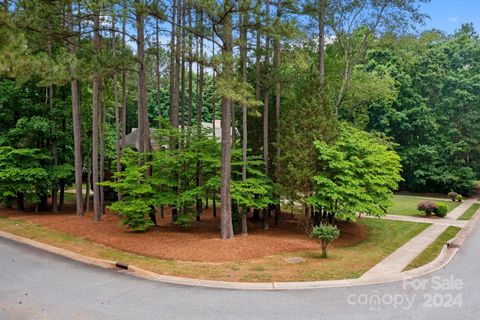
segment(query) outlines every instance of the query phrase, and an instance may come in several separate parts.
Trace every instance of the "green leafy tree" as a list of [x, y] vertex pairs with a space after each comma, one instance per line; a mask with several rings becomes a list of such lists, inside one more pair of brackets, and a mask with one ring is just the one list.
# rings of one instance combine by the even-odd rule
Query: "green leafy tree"
[[24, 210], [24, 200], [34, 203], [38, 210], [38, 205], [43, 197], [47, 197], [51, 185], [49, 173], [45, 168], [50, 159], [49, 155], [44, 153], [39, 149], [17, 149], [10, 147], [0, 147], [0, 202], [7, 205], [11, 205], [12, 201], [16, 200], [17, 204], [17, 210]]
[[364, 213], [375, 216], [381, 216], [385, 214], [387, 208], [391, 205], [392, 191], [396, 189], [401, 179], [400, 172], [401, 168], [399, 156], [393, 150], [393, 146], [391, 142], [373, 134], [363, 131], [342, 122], [337, 139], [331, 144], [318, 140], [315, 144], [318, 154], [320, 168], [314, 177], [315, 185], [314, 193], [309, 199], [309, 203], [316, 207], [321, 208], [328, 213], [332, 222], [335, 217], [342, 220], [355, 220], [356, 213]]

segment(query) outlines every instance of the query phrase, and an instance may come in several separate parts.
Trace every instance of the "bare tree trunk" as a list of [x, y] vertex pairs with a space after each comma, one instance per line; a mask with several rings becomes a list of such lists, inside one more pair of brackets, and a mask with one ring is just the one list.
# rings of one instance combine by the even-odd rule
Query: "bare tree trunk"
[[155, 26], [156, 46], [157, 46], [156, 51], [156, 68], [155, 72], [156, 78], [156, 92], [157, 112], [158, 116], [162, 116], [161, 108], [160, 103], [160, 55], [159, 24], [159, 20], [157, 17], [155, 20]]
[[60, 184], [59, 197], [59, 203], [58, 210], [61, 211], [62, 211], [64, 204], [65, 184], [65, 180], [63, 179], [61, 179], [59, 183]]
[[[99, 126], [100, 102], [100, 76], [97, 70], [95, 70], [93, 80], [93, 106], [92, 129], [92, 171], [93, 176], [92, 180], [93, 186], [94, 210], [94, 221], [99, 221], [101, 218], [101, 205], [100, 192], [98, 184], [99, 180], [99, 145], [98, 147], [99, 139]], [[99, 26], [100, 28], [99, 8], [97, 7], [93, 11], [94, 29], [94, 50], [95, 54], [99, 54], [100, 48], [100, 39]]]
[[[192, 42], [192, 34], [193, 33], [189, 32], [188, 39], [188, 66], [189, 70], [188, 75], [188, 126], [191, 127], [192, 125], [193, 103], [193, 65]], [[187, 4], [188, 8], [188, 25], [191, 30], [192, 27], [192, 11], [191, 4], [190, 0], [188, 0]]]
[[[264, 93], [264, 100], [263, 123], [263, 148], [264, 168], [265, 174], [268, 178], [269, 174], [269, 86], [268, 79], [269, 59], [270, 41], [268, 32], [266, 32], [265, 53]], [[268, 219], [268, 215], [270, 208], [263, 210], [263, 224], [264, 230], [269, 229]], [[266, 25], [268, 26], [269, 22], [270, 0], [266, 0], [265, 3], [266, 7], [265, 12]]]
[[[221, 239], [230, 239], [234, 237], [232, 221], [231, 194], [230, 193], [231, 166], [231, 144], [232, 144], [230, 131], [231, 127], [231, 106], [232, 102], [230, 97], [222, 97], [222, 123], [221, 127], [222, 131], [221, 146], [221, 200]], [[227, 14], [224, 19], [224, 23], [223, 28], [224, 54], [231, 55], [232, 53], [232, 19], [230, 14]], [[227, 79], [232, 78], [233, 76], [233, 66], [228, 57], [223, 65], [222, 72]], [[230, 7], [230, 0], [225, 0], [225, 8]]]
[[[55, 120], [54, 95], [54, 87], [51, 83], [48, 88], [48, 101], [51, 119], [52, 123], [51, 134], [51, 146], [52, 162], [54, 170], [57, 167], [58, 163], [57, 145], [56, 130]], [[58, 203], [57, 199], [58, 193], [58, 186], [55, 184], [52, 188], [51, 193], [52, 191], [51, 202], [51, 209], [53, 213], [58, 213]], [[49, 44], [49, 53], [51, 57], [51, 44]]]
[[145, 152], [149, 153], [151, 150], [150, 135], [147, 106], [147, 96], [146, 81], [144, 59], [144, 11], [145, 9], [143, 1], [138, 1], [136, 8], [136, 17], [137, 39], [137, 59], [138, 81], [138, 124], [140, 136], [139, 146], [140, 148], [139, 152]]
[[91, 161], [89, 158], [87, 161], [87, 174], [86, 185], [84, 205], [83, 210], [83, 214], [81, 215], [84, 215], [89, 211], [90, 207], [90, 188], [91, 174], [92, 168]]
[[[212, 133], [214, 141], [216, 138], [216, 104], [215, 95], [212, 95], [212, 125], [213, 131]], [[213, 215], [215, 219], [217, 216], [216, 196], [216, 192], [213, 192], [212, 197], [212, 205]], [[216, 72], [215, 68], [212, 63], [212, 86], [215, 90], [216, 80]], [[212, 41], [212, 57], [215, 56], [215, 43], [216, 42]], [[212, 39], [216, 38], [215, 37], [215, 33], [213, 27], [212, 28]]]
[[[198, 62], [199, 66], [198, 87], [198, 92], [196, 104], [196, 115], [197, 131], [197, 135], [200, 135], [202, 127], [202, 120], [203, 98], [204, 67], [203, 44], [203, 37], [200, 37], [199, 46], [199, 53]], [[200, 185], [201, 169], [201, 164], [199, 160], [197, 160], [196, 169], [196, 186], [199, 187]], [[202, 210], [202, 199], [197, 197], [196, 201], [197, 221], [200, 221], [200, 217]], [[203, 11], [200, 11], [199, 18], [197, 16], [197, 27], [203, 29]]]
[[[169, 77], [169, 85], [170, 107], [169, 114], [172, 126], [178, 127], [178, 119], [175, 126], [175, 111], [174, 113], [175, 107], [174, 101], [175, 89], [175, 68], [176, 70], [175, 64], [175, 60], [176, 52], [175, 45], [176, 13], [176, 8], [178, 0], [172, 0], [172, 18], [171, 29], [170, 50], [170, 54]], [[170, 147], [173, 148], [172, 144]]]
[[69, 3], [67, 12], [69, 23], [69, 30], [72, 35], [69, 40], [70, 65], [71, 83], [72, 114], [73, 126], [74, 150], [75, 183], [76, 197], [76, 212], [77, 216], [83, 215], [82, 188], [82, 163], [81, 140], [82, 140], [81, 131], [82, 122], [81, 119], [81, 113], [79, 101], [79, 92], [78, 81], [76, 75], [76, 68], [74, 60], [75, 54], [75, 38], [73, 34], [74, 30], [74, 22], [72, 8], [72, 3]]
[[[260, 63], [261, 56], [260, 52], [261, 42], [261, 34], [259, 29], [257, 29], [256, 35], [256, 39], [255, 62], [255, 88], [256, 92], [255, 96], [257, 100], [260, 100], [261, 94], [261, 61]], [[256, 22], [257, 26], [259, 26], [261, 21], [260, 20], [260, 12], [256, 12]], [[262, 2], [261, 0], [258, 0], [256, 6], [257, 6], [256, 10], [260, 11]]]
[[[177, 26], [176, 31], [175, 68], [175, 76], [174, 97], [174, 101], [173, 120], [174, 118], [173, 125], [177, 129], [179, 126], [179, 101], [181, 73], [181, 28]], [[182, 22], [182, 0], [177, 0], [177, 8], [178, 26], [181, 26]]]
[[182, 5], [182, 18], [181, 23], [182, 27], [181, 34], [182, 34], [181, 39], [182, 39], [181, 44], [181, 81], [180, 79], [181, 89], [180, 102], [181, 120], [180, 124], [182, 129], [186, 128], [185, 127], [185, 114], [186, 98], [185, 75], [186, 77], [185, 62], [185, 54], [186, 42], [185, 44], [186, 32], [185, 28], [186, 22], [186, 12], [185, 7], [186, 6]]
[[[124, 154], [126, 145], [126, 125], [127, 103], [127, 81], [126, 66], [125, 62], [122, 62], [122, 136], [121, 149], [122, 155]], [[122, 47], [125, 51], [126, 47], [126, 30], [127, 8], [127, 4], [126, 0], [124, 0], [123, 2], [124, 10], [123, 8], [122, 27]]]
[[[275, 102], [276, 136], [276, 162], [275, 175], [279, 174], [279, 162], [278, 160], [281, 154], [280, 145], [280, 130], [281, 125], [280, 121], [281, 103], [281, 85], [279, 77], [281, 65], [281, 48], [280, 37], [276, 34], [274, 44], [275, 62], [274, 60], [277, 77], [276, 75], [275, 90]], [[279, 224], [281, 216], [281, 210], [280, 199], [277, 199], [278, 203], [275, 208], [275, 225]], [[281, 23], [282, 11], [282, 1], [278, 1], [277, 4], [276, 23], [279, 24]]]
[[[247, 85], [247, 34], [248, 14], [246, 13], [241, 16], [241, 52], [242, 74], [242, 81], [243, 85]], [[247, 176], [247, 150], [248, 142], [247, 111], [247, 107], [246, 103], [243, 103], [242, 108], [242, 181], [246, 182]], [[242, 210], [241, 227], [241, 231], [242, 235], [248, 235], [247, 216], [247, 212], [248, 208], [244, 207]]]
[[[103, 103], [101, 109], [99, 113], [99, 129], [100, 127], [99, 134], [99, 150], [100, 154], [99, 177], [99, 181], [101, 184], [104, 180], [105, 168], [105, 127], [106, 107], [106, 103], [103, 97]], [[105, 214], [105, 206], [104, 187], [100, 185], [99, 191], [100, 189], [100, 199], [101, 211], [102, 215]]]
[[[199, 50], [199, 64], [198, 87], [198, 92], [196, 104], [196, 119], [197, 125], [199, 129], [201, 128], [202, 118], [203, 96], [204, 69], [203, 60], [204, 59], [203, 54], [203, 37], [200, 37]], [[203, 26], [203, 12], [200, 12], [200, 19], [199, 26]]]
[[[116, 171], [119, 172], [121, 171], [121, 164], [120, 162], [122, 145], [121, 147], [121, 131], [120, 108], [118, 96], [118, 69], [116, 65], [114, 68], [113, 82], [114, 100], [115, 123], [116, 135]], [[116, 16], [114, 6], [112, 6], [112, 52], [113, 58], [115, 61], [116, 51], [116, 34], [115, 30], [116, 26]], [[118, 200], [121, 200], [121, 195], [119, 193]]]

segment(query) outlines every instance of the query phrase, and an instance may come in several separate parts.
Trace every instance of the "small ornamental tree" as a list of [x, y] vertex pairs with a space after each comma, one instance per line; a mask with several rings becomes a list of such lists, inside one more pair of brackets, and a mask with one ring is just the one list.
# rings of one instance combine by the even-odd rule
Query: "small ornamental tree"
[[315, 141], [319, 159], [318, 171], [314, 178], [315, 186], [313, 195], [308, 199], [310, 204], [323, 209], [331, 216], [331, 220], [336, 217], [342, 220], [355, 220], [358, 212], [374, 216], [383, 216], [390, 205], [393, 193], [402, 179], [400, 175], [401, 168], [400, 159], [393, 149], [393, 145], [390, 141], [378, 136], [358, 129], [350, 125], [344, 123], [340, 125], [339, 134], [333, 145], [323, 141]]
[[[146, 158], [145, 154], [141, 154], [127, 149], [122, 161], [123, 166], [125, 167], [124, 171], [116, 172], [114, 177], [115, 181], [104, 182], [99, 185], [112, 187], [118, 193], [122, 195], [121, 199], [111, 204], [108, 208], [116, 212], [123, 218], [123, 222], [131, 231], [138, 232], [143, 232], [154, 225], [154, 221], [151, 218], [152, 205], [154, 204], [154, 189], [152, 186], [147, 174], [149, 163], [145, 162]], [[146, 163], [143, 165], [138, 165], [139, 161]]]
[[327, 258], [328, 254], [327, 249], [329, 244], [340, 236], [340, 232], [338, 228], [334, 225], [326, 224], [320, 224], [320, 225], [312, 228], [310, 232], [310, 237], [317, 240], [321, 241], [322, 254], [322, 258]]

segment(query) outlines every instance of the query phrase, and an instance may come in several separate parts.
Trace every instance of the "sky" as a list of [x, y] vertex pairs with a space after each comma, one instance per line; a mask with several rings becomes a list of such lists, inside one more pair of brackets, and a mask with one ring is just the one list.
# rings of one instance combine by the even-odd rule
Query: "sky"
[[480, 32], [480, 0], [432, 0], [428, 3], [422, 5], [421, 10], [424, 13], [430, 16], [425, 25], [419, 28], [421, 30], [435, 28], [448, 33], [452, 33], [460, 27], [462, 23], [471, 22], [473, 23], [477, 32]]

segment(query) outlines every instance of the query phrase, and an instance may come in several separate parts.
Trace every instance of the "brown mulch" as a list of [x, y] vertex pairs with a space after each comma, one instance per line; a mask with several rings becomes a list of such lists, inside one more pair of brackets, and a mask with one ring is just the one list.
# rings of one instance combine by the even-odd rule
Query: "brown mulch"
[[[236, 261], [267, 256], [279, 253], [312, 250], [319, 250], [319, 243], [296, 231], [296, 220], [291, 218], [289, 213], [284, 214], [284, 218], [278, 227], [273, 226], [273, 219], [270, 223], [270, 229], [265, 231], [262, 226], [262, 222], [249, 219], [248, 224], [249, 232], [248, 236], [236, 235], [234, 239], [225, 241], [220, 239], [218, 230], [220, 222], [219, 218], [214, 218], [211, 209], [206, 209], [202, 215], [200, 222], [195, 222], [192, 228], [184, 230], [177, 226], [170, 223], [170, 212], [166, 209], [164, 219], [157, 218], [159, 225], [144, 233], [131, 233], [123, 226], [115, 213], [107, 212], [101, 222], [94, 223], [91, 212], [84, 217], [78, 217], [74, 215], [74, 205], [66, 205], [63, 212], [56, 214], [44, 212], [37, 213], [29, 212], [18, 212], [14, 210], [0, 209], [0, 215], [18, 219], [77, 236], [118, 249], [142, 255], [166, 259], [206, 262], [217, 262]], [[369, 235], [364, 225], [356, 223], [338, 223], [342, 236], [331, 245], [335, 247], [339, 247], [351, 245], [364, 239]]]

